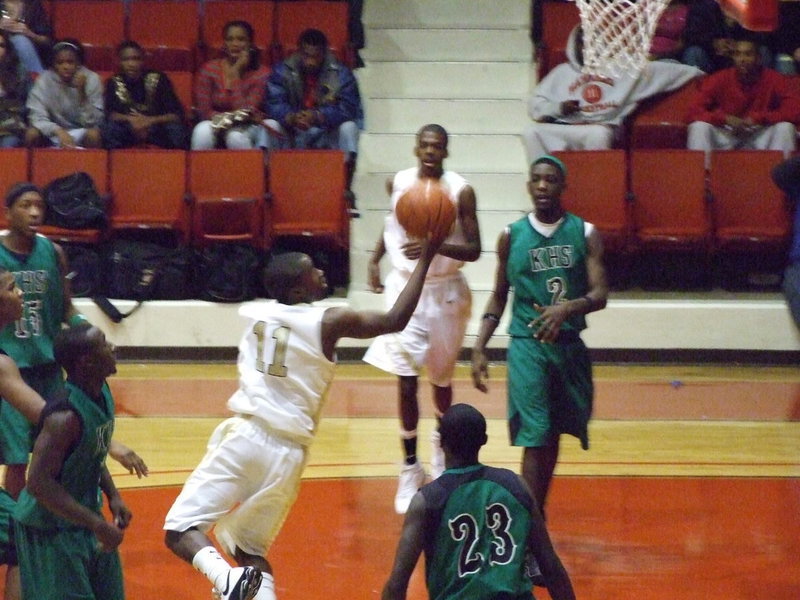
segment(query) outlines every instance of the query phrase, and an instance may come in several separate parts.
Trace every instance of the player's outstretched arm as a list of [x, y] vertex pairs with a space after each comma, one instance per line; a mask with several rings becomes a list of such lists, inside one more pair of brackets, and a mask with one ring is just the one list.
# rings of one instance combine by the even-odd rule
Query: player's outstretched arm
[[121, 442], [112, 439], [109, 446], [108, 455], [122, 465], [131, 474], [136, 474], [139, 479], [148, 476], [149, 469], [144, 460], [134, 451]]
[[124, 502], [116, 487], [107, 467], [104, 466], [101, 472], [100, 483], [100, 488], [107, 497], [114, 524], [120, 529], [125, 529], [129, 524], [132, 518], [132, 513]]
[[382, 228], [380, 235], [377, 241], [373, 252], [368, 263], [368, 284], [371, 291], [375, 293], [382, 293], [384, 289], [380, 275], [380, 262], [386, 252], [386, 250]]
[[383, 589], [381, 600], [405, 600], [409, 581], [423, 548], [425, 515], [425, 503], [424, 496], [418, 492], [412, 499], [405, 517], [403, 528], [396, 552], [393, 568], [389, 578]]
[[41, 396], [26, 384], [22, 378], [15, 362], [8, 356], [0, 355], [0, 396], [17, 410], [29, 421], [34, 424], [38, 423], [40, 415], [45, 403]]
[[587, 238], [587, 254], [586, 263], [587, 267], [588, 287], [589, 289], [586, 295], [591, 301], [591, 305], [586, 312], [593, 312], [605, 308], [607, 302], [609, 291], [608, 281], [603, 259], [604, 250], [601, 236], [597, 229], [593, 229]]
[[499, 236], [497, 244], [497, 263], [494, 288], [486, 306], [485, 311], [480, 323], [479, 332], [471, 353], [471, 373], [474, 386], [482, 392], [487, 392], [488, 388], [485, 382], [488, 377], [488, 362], [485, 355], [485, 346], [491, 338], [498, 325], [506, 306], [510, 287], [506, 273], [509, 251], [510, 239], [508, 230], [504, 230]]
[[481, 242], [477, 217], [476, 198], [475, 192], [471, 186], [466, 186], [460, 191], [458, 206], [458, 218], [464, 237], [464, 242], [457, 244], [446, 243], [440, 248], [439, 253], [452, 259], [469, 262], [477, 261], [481, 253]]
[[442, 240], [426, 240], [422, 243], [423, 253], [405, 287], [391, 309], [385, 313], [370, 311], [358, 312], [348, 308], [332, 308], [327, 310], [323, 318], [321, 335], [323, 350], [328, 357], [332, 357], [336, 342], [343, 337], [348, 337], [362, 339], [402, 330], [408, 322], [415, 309], [420, 296], [427, 272], [433, 258], [437, 252]]

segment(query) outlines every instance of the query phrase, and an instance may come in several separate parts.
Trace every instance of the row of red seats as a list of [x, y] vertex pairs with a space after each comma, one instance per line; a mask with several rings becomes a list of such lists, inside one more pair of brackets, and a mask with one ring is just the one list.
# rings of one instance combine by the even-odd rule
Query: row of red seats
[[741, 253], [756, 250], [780, 251], [788, 245], [792, 221], [787, 198], [771, 181], [771, 169], [784, 159], [781, 152], [757, 150], [718, 151], [712, 154], [710, 172], [706, 172], [703, 152], [681, 149], [640, 149], [628, 154], [624, 150], [570, 151], [556, 153], [568, 168], [569, 184], [563, 195], [564, 205], [570, 210], [596, 225], [603, 235], [607, 251], [614, 253], [658, 251], [697, 251], [707, 253]]
[[[260, 248], [270, 248], [277, 236], [314, 236], [331, 243], [333, 248], [347, 248], [349, 244], [349, 222], [344, 196], [345, 177], [343, 154], [335, 150], [288, 150], [271, 152], [268, 182], [265, 175], [264, 156], [260, 150], [224, 150], [190, 151], [151, 149], [107, 150], [93, 149], [0, 149], [0, 188], [4, 192], [14, 183], [28, 180], [42, 187], [57, 178], [79, 171], [91, 174], [100, 194], [110, 198], [110, 228], [77, 230], [43, 226], [40, 232], [59, 242], [97, 244], [122, 231], [141, 230], [162, 230], [173, 233], [178, 243], [200, 247], [217, 242], [245, 243]], [[310, 179], [308, 172], [318, 175]]]
[[255, 29], [255, 45], [267, 52], [265, 60], [274, 62], [294, 51], [299, 34], [308, 27], [325, 31], [332, 51], [347, 64], [352, 66], [354, 55], [348, 41], [348, 3], [340, 0], [128, 0], [53, 0], [49, 6], [55, 38], [75, 37], [85, 46], [85, 66], [98, 71], [111, 71], [117, 67], [115, 47], [125, 39], [135, 40], [146, 50], [148, 67], [170, 71], [194, 71], [204, 61], [215, 56], [222, 46], [222, 27], [230, 20], [247, 20]]

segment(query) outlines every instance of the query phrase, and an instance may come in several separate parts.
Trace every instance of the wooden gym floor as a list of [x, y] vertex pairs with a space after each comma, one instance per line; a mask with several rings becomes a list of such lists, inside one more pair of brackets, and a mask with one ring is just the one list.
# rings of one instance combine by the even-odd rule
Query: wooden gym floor
[[[653, 600], [796, 600], [800, 595], [800, 369], [787, 367], [631, 366], [596, 365], [596, 412], [591, 427], [591, 450], [583, 453], [575, 440], [565, 438], [548, 509], [549, 529], [581, 600]], [[400, 454], [395, 413], [396, 381], [365, 365], [339, 365], [299, 498], [270, 553], [280, 600], [377, 598], [390, 568], [402, 520], [392, 509]], [[149, 463], [152, 475], [140, 481], [111, 464], [117, 482], [135, 515], [122, 547], [128, 599], [167, 598], [182, 600], [210, 598], [210, 586], [204, 577], [172, 556], [163, 546], [162, 520], [184, 479], [201, 457], [208, 434], [226, 414], [225, 401], [237, 384], [234, 364], [144, 364], [124, 363], [111, 381], [118, 407], [117, 438], [135, 448]], [[506, 439], [504, 369], [494, 366], [488, 395], [473, 390], [466, 367], [458, 367], [455, 400], [473, 403], [489, 418], [490, 440], [481, 457], [484, 462], [517, 470], [520, 451], [509, 447]], [[433, 423], [429, 390], [421, 385], [421, 455], [427, 460]], [[425, 599], [423, 570], [417, 567], [408, 599]], [[546, 591], [537, 588], [537, 598], [548, 598]]]

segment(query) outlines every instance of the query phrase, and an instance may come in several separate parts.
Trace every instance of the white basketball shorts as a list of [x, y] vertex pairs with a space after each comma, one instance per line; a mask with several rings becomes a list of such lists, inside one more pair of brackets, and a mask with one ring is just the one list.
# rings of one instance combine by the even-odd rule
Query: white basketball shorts
[[213, 527], [216, 538], [225, 551], [233, 556], [237, 547], [249, 554], [264, 556], [277, 535], [299, 491], [301, 476], [305, 466], [307, 451], [306, 447], [271, 433], [262, 420], [244, 415], [232, 417], [222, 422], [211, 435], [205, 456], [186, 481], [180, 494], [167, 514], [164, 526], [164, 530], [181, 531], [194, 527], [206, 533]]
[[[380, 336], [373, 341], [364, 356], [364, 361], [390, 373], [400, 376], [417, 376], [425, 366], [429, 382], [437, 386], [446, 386], [450, 384], [471, 312], [471, 294], [463, 273], [459, 272], [446, 278], [426, 280], [418, 305], [405, 329], [397, 333]], [[384, 291], [387, 307], [391, 307], [405, 286], [408, 279], [397, 271], [393, 271], [387, 276]]]

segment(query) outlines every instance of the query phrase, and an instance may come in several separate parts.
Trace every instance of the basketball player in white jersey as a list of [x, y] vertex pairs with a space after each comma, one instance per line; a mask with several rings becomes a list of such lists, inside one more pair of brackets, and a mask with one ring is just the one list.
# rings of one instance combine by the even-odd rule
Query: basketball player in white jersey
[[[166, 544], [176, 555], [202, 572], [212, 583], [215, 596], [224, 600], [275, 600], [272, 571], [266, 555], [298, 493], [309, 446], [316, 432], [324, 399], [334, 373], [336, 344], [341, 337], [368, 338], [402, 329], [411, 317], [420, 295], [427, 271], [442, 240], [423, 241], [422, 255], [402, 294], [387, 312], [357, 312], [349, 308], [314, 306], [311, 302], [325, 298], [328, 287], [324, 275], [305, 254], [293, 252], [275, 256], [265, 270], [265, 285], [278, 302], [246, 303], [239, 312], [249, 322], [239, 345], [239, 388], [228, 401], [228, 408], [236, 415], [220, 424], [209, 440], [206, 455], [188, 479], [165, 519]], [[239, 565], [232, 568], [207, 537], [212, 526], [219, 544]]]
[[[384, 228], [369, 264], [368, 283], [375, 293], [385, 290], [380, 281], [380, 259], [388, 253], [392, 268], [385, 281], [386, 302], [389, 307], [402, 289], [414, 269], [420, 250], [418, 241], [410, 238], [398, 222], [394, 212], [395, 205], [404, 192], [420, 178], [436, 178], [448, 189], [457, 209], [455, 229], [442, 245], [430, 268], [419, 303], [409, 323], [402, 332], [383, 336], [375, 340], [364, 356], [365, 361], [399, 377], [399, 407], [404, 464], [401, 470], [395, 502], [395, 511], [404, 515], [413, 496], [425, 481], [425, 471], [417, 459], [417, 429], [419, 418], [419, 408], [417, 396], [418, 377], [423, 366], [432, 385], [436, 417], [440, 417], [452, 402], [451, 380], [471, 311], [471, 293], [461, 269], [465, 261], [473, 262], [480, 257], [481, 248], [474, 190], [462, 176], [443, 169], [443, 161], [448, 155], [448, 134], [440, 125], [428, 124], [418, 130], [414, 152], [419, 166], [400, 171], [386, 184], [391, 197], [392, 212], [386, 217]], [[434, 480], [444, 471], [444, 458], [435, 427], [432, 437], [431, 475]]]

